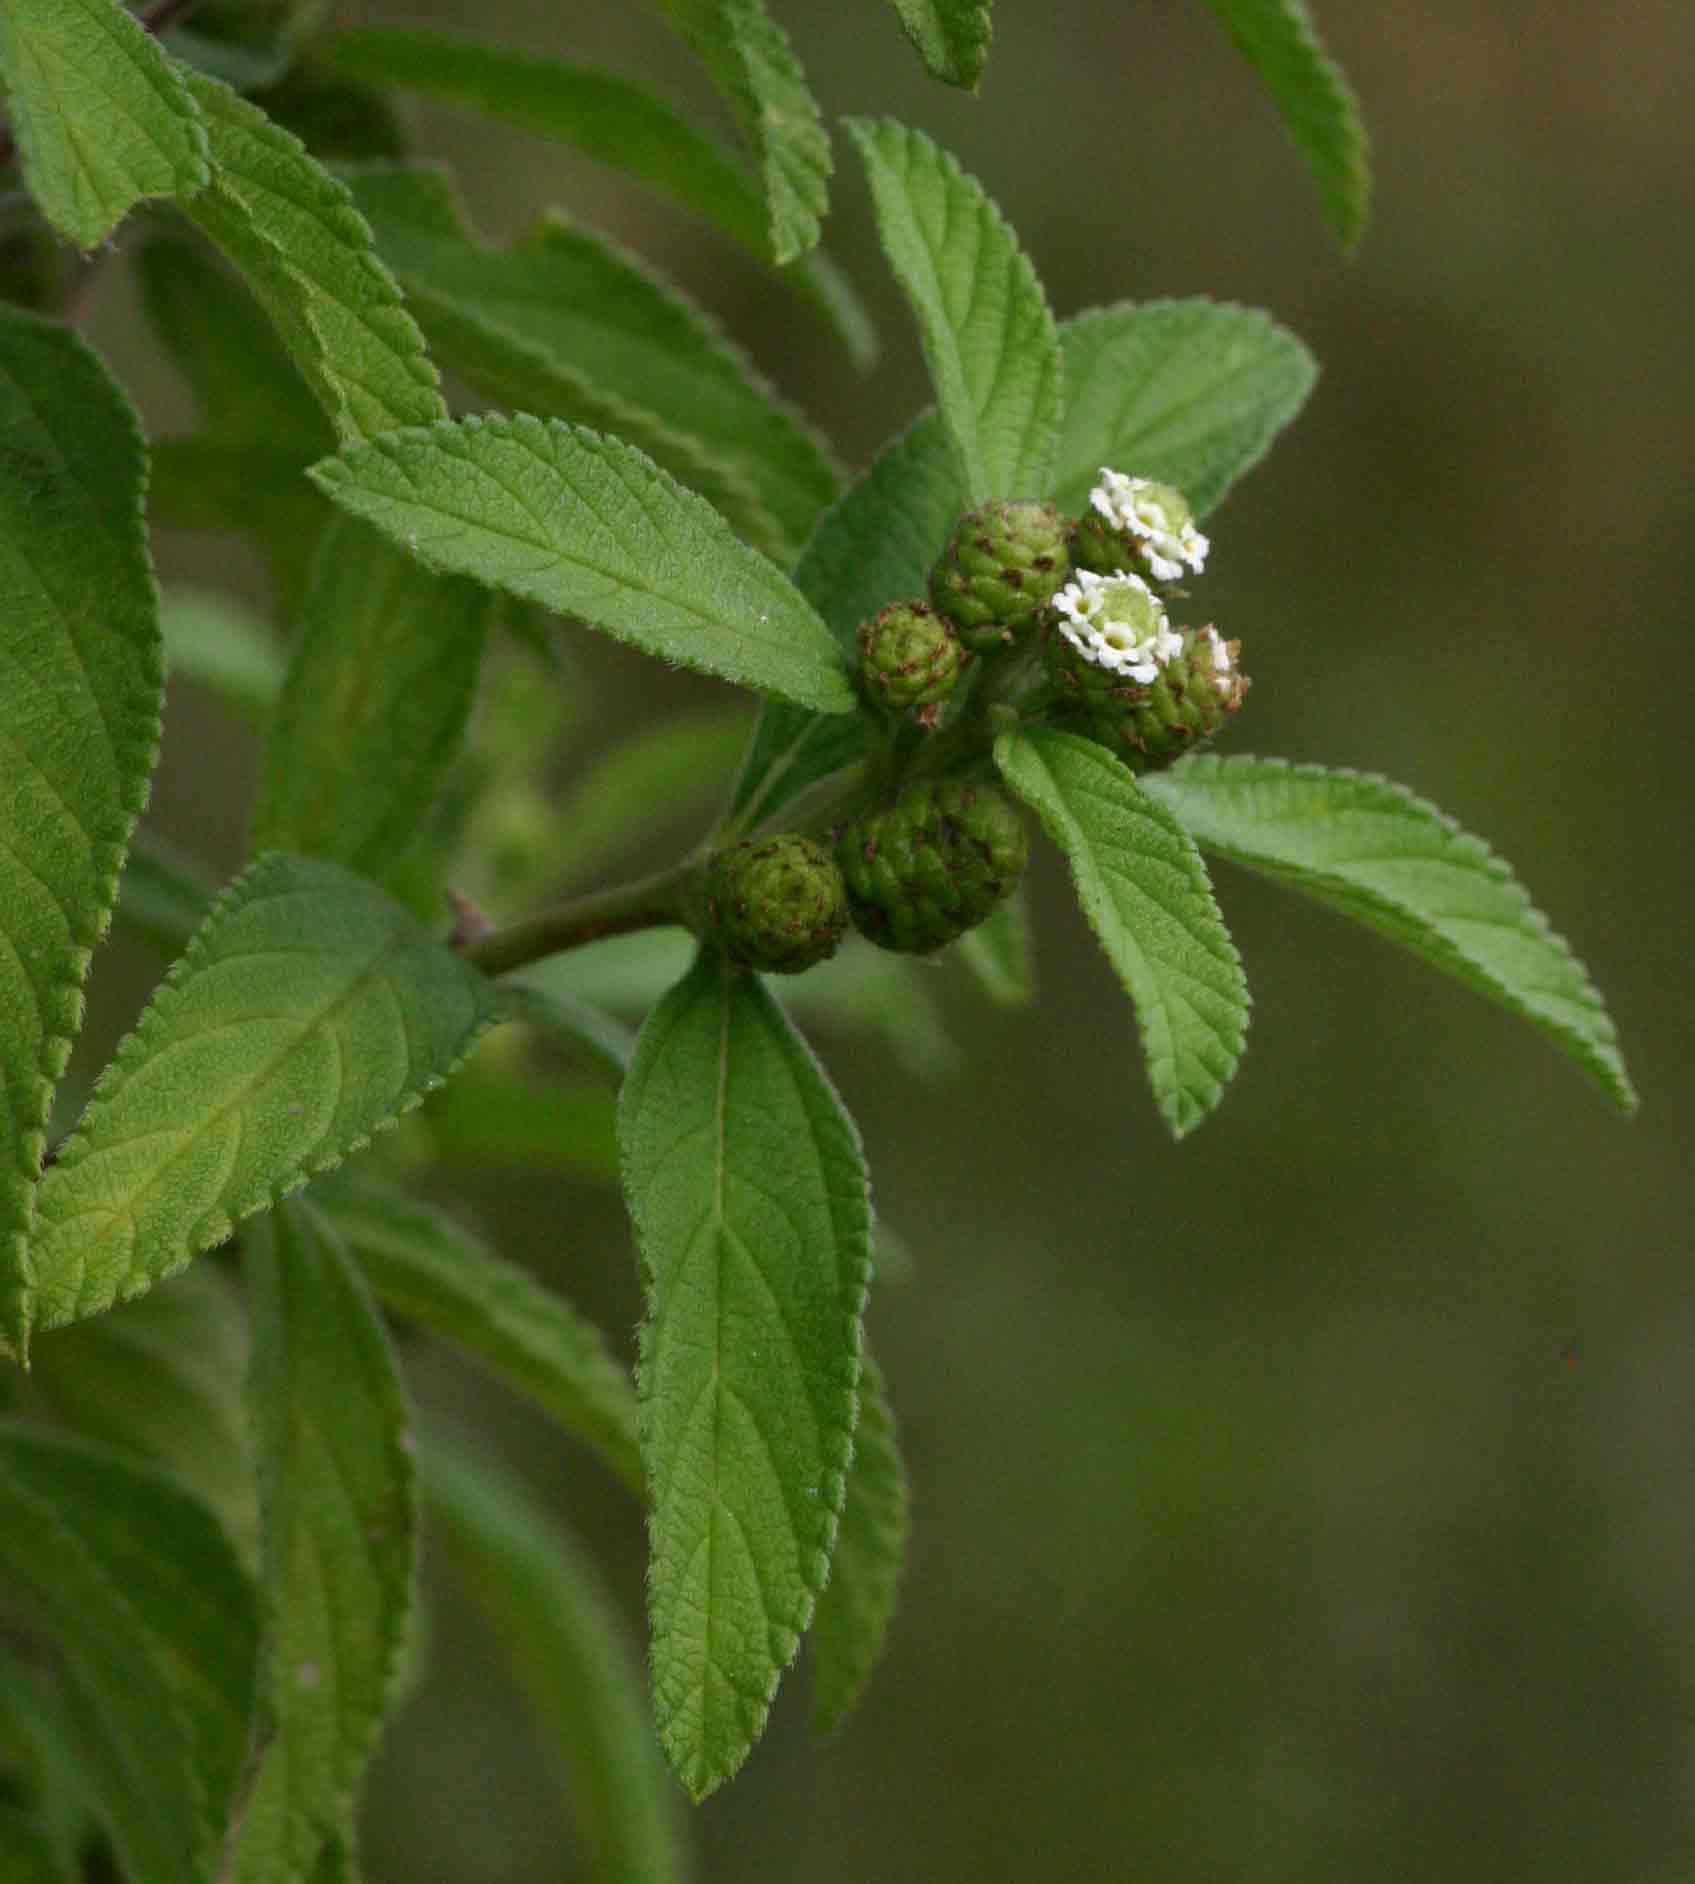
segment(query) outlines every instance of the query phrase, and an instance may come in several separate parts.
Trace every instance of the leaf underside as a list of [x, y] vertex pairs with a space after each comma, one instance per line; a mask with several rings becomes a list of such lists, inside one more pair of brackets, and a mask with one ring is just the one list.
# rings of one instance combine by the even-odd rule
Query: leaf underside
[[99, 245], [136, 203], [145, 199], [196, 191], [207, 179], [207, 138], [183, 74], [136, 18], [114, 0], [7, 0], [0, 12], [0, 70], [27, 183], [46, 217], [85, 251]]
[[1219, 1102], [1244, 1048], [1249, 1002], [1239, 958], [1219, 915], [1203, 865], [1187, 832], [1163, 803], [1142, 791], [1130, 771], [1099, 745], [1074, 734], [1041, 728], [1002, 735], [995, 748], [996, 763], [1011, 789], [1031, 807], [1069, 861], [1080, 904], [1136, 1009], [1151, 1083], [1163, 1117], [1179, 1137], [1201, 1122]]
[[447, 1078], [497, 1012], [494, 987], [372, 885], [323, 860], [271, 855], [260, 859], [224, 895], [99, 1082], [83, 1121], [39, 1186], [39, 1227], [33, 1250], [39, 1326], [60, 1326], [140, 1293], [228, 1234], [235, 1223], [338, 1162]]
[[1204, 847], [1323, 902], [1381, 933], [1538, 1028], [1584, 1070], [1618, 1109], [1631, 1113], [1637, 1102], [1610, 1017], [1587, 973], [1498, 856], [1435, 808], [1398, 785], [1373, 775], [1243, 756], [1198, 755], [1147, 781], [1145, 788], [1179, 817]]
[[620, 1105], [620, 1145], [648, 1300], [639, 1377], [651, 1512], [649, 1588], [653, 1695], [663, 1743], [685, 1787], [700, 1798], [737, 1769], [762, 1730], [774, 1691], [825, 1584], [850, 1453], [859, 1365], [859, 1320], [870, 1271], [870, 1195], [856, 1131], [811, 1054], [762, 984], [707, 953], [648, 1017]]
[[91, 955], [109, 920], [130, 835], [145, 800], [159, 739], [163, 668], [155, 586], [141, 518], [147, 462], [139, 428], [123, 396], [91, 353], [67, 329], [19, 314], [0, 313], [0, 773], [6, 784], [0, 796], [0, 1339], [23, 1351], [29, 1329], [30, 1261], [27, 1253], [54, 1089], [81, 1021], [81, 987]]

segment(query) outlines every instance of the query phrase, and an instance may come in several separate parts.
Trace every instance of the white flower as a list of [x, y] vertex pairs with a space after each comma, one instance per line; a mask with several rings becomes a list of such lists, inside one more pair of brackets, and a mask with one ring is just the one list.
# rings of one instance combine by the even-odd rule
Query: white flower
[[1209, 625], [1198, 631], [1208, 644], [1212, 657], [1216, 688], [1221, 696], [1227, 697], [1231, 694], [1233, 685], [1232, 674], [1234, 665], [1229, 646], [1218, 633], [1215, 627]]
[[1102, 466], [1101, 481], [1090, 492], [1090, 505], [1112, 528], [1127, 533], [1139, 546], [1155, 579], [1177, 581], [1186, 567], [1194, 573], [1202, 571], [1210, 547], [1209, 540], [1195, 529], [1187, 502], [1171, 487], [1146, 478], [1132, 477]]
[[1144, 580], [1132, 574], [1101, 575], [1082, 570], [1052, 598], [1060, 630], [1083, 657], [1095, 665], [1146, 685], [1156, 680], [1161, 668], [1182, 652], [1183, 638], [1172, 629], [1162, 605]]

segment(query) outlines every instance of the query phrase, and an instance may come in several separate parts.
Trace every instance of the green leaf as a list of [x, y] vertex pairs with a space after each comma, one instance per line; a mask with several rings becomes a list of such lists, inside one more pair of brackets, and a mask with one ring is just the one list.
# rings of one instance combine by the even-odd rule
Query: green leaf
[[884, 1379], [869, 1351], [862, 1356], [859, 1418], [830, 1581], [818, 1604], [810, 1638], [813, 1733], [822, 1738], [844, 1725], [882, 1654], [905, 1557], [910, 1524], [908, 1482]]
[[154, 334], [189, 387], [205, 432], [225, 442], [289, 453], [300, 468], [332, 445], [331, 429], [309, 395], [311, 389], [253, 292], [197, 241], [173, 235], [152, 237], [140, 250], [135, 260], [143, 304]]
[[492, 609], [489, 592], [468, 581], [435, 575], [361, 523], [337, 516], [320, 545], [292, 652], [286, 683], [269, 731], [253, 825], [253, 848], [328, 857], [374, 877], [386, 873], [427, 826], [439, 795], [464, 746]]
[[855, 1127], [807, 1047], [761, 982], [706, 952], [646, 1021], [620, 1105], [620, 1144], [648, 1299], [639, 1376], [650, 1499], [652, 1683], [662, 1742], [686, 1788], [700, 1798], [737, 1770], [763, 1728], [772, 1696], [826, 1581], [850, 1452], [859, 1364], [859, 1322], [870, 1270], [869, 1186]]
[[1029, 917], [1023, 884], [1015, 893], [1000, 904], [988, 919], [959, 940], [958, 951], [989, 1000], [1002, 1007], [1027, 1006], [1036, 996]]
[[315, 1173], [330, 1169], [447, 1078], [497, 1011], [495, 989], [376, 888], [326, 861], [274, 855], [261, 859], [221, 897], [192, 947], [167, 979], [99, 1082], [84, 1119], [39, 1187], [39, 1229], [32, 1251], [40, 1327], [61, 1326], [144, 1291]]
[[170, 677], [186, 678], [218, 699], [252, 725], [262, 725], [274, 709], [283, 684], [285, 661], [276, 641], [265, 626], [235, 598], [207, 590], [177, 588], [166, 592], [159, 618]]
[[850, 712], [856, 703], [841, 654], [810, 605], [771, 563], [738, 540], [713, 510], [630, 445], [583, 429], [520, 415], [514, 418], [473, 418], [386, 437], [322, 462], [311, 474], [334, 501], [382, 529], [432, 568], [465, 575], [596, 626], [651, 653], [824, 712]]
[[1145, 781], [1145, 788], [1184, 823], [1204, 847], [1295, 889], [1380, 932], [1538, 1028], [1590, 1076], [1618, 1109], [1631, 1113], [1637, 1102], [1609, 1016], [1587, 973], [1498, 856], [1430, 804], [1379, 776], [1271, 760], [1203, 755]]
[[627, 1369], [615, 1359], [601, 1331], [527, 1271], [495, 1254], [485, 1243], [446, 1214], [386, 1186], [347, 1183], [328, 1188], [321, 1206], [388, 1310], [455, 1344], [504, 1385], [525, 1397], [592, 1449], [639, 1495], [643, 1485], [634, 1388]]
[[199, 75], [189, 80], [211, 131], [212, 183], [184, 206], [188, 215], [233, 261], [270, 315], [294, 360], [320, 400], [340, 439], [348, 442], [405, 425], [427, 424], [445, 414], [434, 368], [395, 284], [375, 254], [370, 231], [344, 188], [297, 140], [220, 82]]
[[907, 36], [917, 50], [932, 78], [975, 92], [979, 84], [992, 35], [990, 0], [891, 0]]
[[1249, 997], [1237, 952], [1222, 923], [1203, 864], [1187, 832], [1163, 803], [1144, 792], [1128, 769], [1103, 748], [1077, 735], [1046, 729], [1002, 735], [995, 747], [996, 764], [1012, 790], [1034, 809], [1069, 861], [1080, 904], [1135, 1006], [1154, 1095], [1175, 1136], [1183, 1136], [1215, 1107], [1240, 1058], [1248, 1019]]
[[57, 1851], [48, 1832], [23, 1813], [8, 1805], [0, 1805], [0, 1874], [11, 1884], [79, 1884], [78, 1873]]
[[195, 1774], [204, 1793], [206, 1825], [218, 1824], [227, 1815], [246, 1756], [259, 1635], [254, 1587], [211, 1511], [165, 1473], [119, 1452], [35, 1426], [0, 1421], [0, 1488], [23, 1491], [47, 1504], [131, 1605], [154, 1653], [175, 1684], [191, 1736]]
[[155, 586], [141, 519], [147, 460], [138, 426], [122, 394], [93, 355], [66, 328], [14, 312], [0, 312], [0, 772], [6, 783], [0, 798], [0, 1352], [8, 1340], [22, 1353], [29, 1335], [27, 1245], [54, 1091], [81, 1021], [81, 989], [92, 951], [107, 927], [130, 834], [145, 799], [158, 744], [163, 675]]
[[813, 96], [783, 28], [769, 14], [762, 0], [661, 0], [678, 33], [694, 53], [736, 119], [757, 163], [766, 201], [771, 256], [780, 264], [791, 261], [815, 245], [828, 204], [827, 185], [832, 166], [829, 140]]
[[[669, 103], [635, 81], [614, 73], [430, 29], [374, 27], [343, 30], [314, 41], [314, 51], [335, 71], [385, 86], [401, 86], [572, 146], [593, 160], [621, 169], [712, 224], [764, 264], [771, 264], [772, 250], [764, 199], [735, 156], [687, 122]], [[876, 337], [864, 305], [838, 268], [816, 250], [781, 271], [783, 280], [813, 301], [837, 330], [861, 370], [868, 370], [876, 358]]]
[[133, 1303], [70, 1328], [45, 1334], [37, 1344], [22, 1408], [99, 1444], [141, 1454], [191, 1487], [215, 1513], [238, 1548], [247, 1552], [257, 1537], [251, 1459], [239, 1388], [248, 1350], [244, 1312], [225, 1277], [211, 1265], [199, 1265]]
[[[821, 613], [850, 662], [857, 662], [856, 628], [889, 602], [925, 594], [930, 570], [965, 505], [957, 462], [944, 430], [934, 414], [927, 414], [883, 449], [871, 466], [820, 519], [795, 574], [796, 585]], [[863, 756], [873, 726], [865, 716], [829, 722], [780, 704], [763, 705], [732, 796], [732, 814], [744, 820], [771, 816], [817, 780]]]
[[37, 1832], [46, 1838], [67, 1884], [83, 1884], [80, 1857], [92, 1831], [86, 1777], [69, 1729], [62, 1684], [56, 1672], [25, 1664], [22, 1653], [0, 1653], [0, 1763], [6, 1772], [8, 1796], [27, 1811]]
[[785, 565], [793, 559], [821, 508], [835, 497], [839, 480], [828, 451], [796, 409], [783, 401], [712, 319], [663, 279], [603, 239], [549, 214], [525, 243], [500, 251], [470, 238], [445, 173], [436, 168], [372, 165], [351, 173], [351, 186], [429, 339], [450, 372], [499, 405], [616, 432], [713, 503], [744, 536]]
[[56, 1645], [63, 1662], [66, 1721], [86, 1799], [108, 1830], [128, 1884], [211, 1884], [212, 1843], [205, 1790], [195, 1767], [196, 1746], [190, 1711], [173, 1668], [143, 1614], [74, 1528], [76, 1514], [14, 1472], [0, 1452], [0, 1579], [11, 1611]]
[[1198, 514], [1212, 509], [1238, 477], [1256, 464], [1303, 404], [1316, 378], [1317, 366], [1301, 341], [1257, 311], [1196, 298], [1090, 310], [1061, 328], [1068, 399], [1057, 456], [1054, 500], [1063, 511], [1080, 512], [1103, 466], [1168, 482], [1183, 491]]
[[1062, 362], [1054, 323], [1035, 271], [1000, 212], [953, 158], [920, 133], [890, 121], [848, 120], [867, 167], [883, 249], [914, 310], [944, 423], [960, 458], [968, 504], [1043, 496], [1047, 489], [1062, 406]]
[[184, 950], [211, 909], [217, 891], [197, 865], [155, 833], [144, 829], [137, 833], [121, 881], [115, 921], [129, 933], [142, 938], [171, 961]]
[[1362, 234], [1369, 214], [1370, 182], [1367, 142], [1353, 92], [1319, 39], [1305, 0], [1204, 0], [1213, 14], [1268, 90], [1291, 137], [1317, 181], [1326, 217], [1343, 249], [1352, 252]]
[[615, 1604], [587, 1553], [554, 1522], [517, 1480], [487, 1459], [433, 1442], [422, 1452], [422, 1474], [432, 1529], [481, 1608], [544, 1738], [560, 1759], [582, 1852], [583, 1874], [601, 1884], [679, 1884], [689, 1870], [678, 1813], [646, 1708], [636, 1659]]
[[296, 1884], [329, 1860], [329, 1877], [344, 1875], [356, 1792], [390, 1702], [413, 1608], [417, 1529], [412, 1416], [388, 1337], [340, 1242], [306, 1205], [289, 1201], [242, 1233], [252, 1305], [254, 1353], [249, 1385], [259, 1475], [266, 1626], [263, 1661], [264, 1735], [257, 1774], [224, 1863], [228, 1884]]
[[194, 191], [207, 182], [207, 139], [182, 74], [144, 28], [117, 0], [9, 0], [0, 11], [0, 75], [10, 99], [11, 123], [29, 188], [49, 221], [84, 250], [98, 246], [139, 200]]

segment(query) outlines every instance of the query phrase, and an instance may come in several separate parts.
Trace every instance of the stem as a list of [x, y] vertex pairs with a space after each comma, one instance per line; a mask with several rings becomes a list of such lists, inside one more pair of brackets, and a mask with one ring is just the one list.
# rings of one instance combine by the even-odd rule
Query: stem
[[[154, 4], [137, 17], [145, 32], [155, 36], [161, 35], [180, 22], [197, 5], [199, 0], [156, 0]], [[0, 126], [0, 169], [14, 157], [16, 148], [15, 138], [9, 125]]]
[[643, 879], [576, 898], [494, 932], [465, 951], [466, 959], [490, 976], [507, 973], [547, 957], [600, 939], [650, 928], [684, 923], [685, 893], [697, 870], [692, 858], [672, 868]]

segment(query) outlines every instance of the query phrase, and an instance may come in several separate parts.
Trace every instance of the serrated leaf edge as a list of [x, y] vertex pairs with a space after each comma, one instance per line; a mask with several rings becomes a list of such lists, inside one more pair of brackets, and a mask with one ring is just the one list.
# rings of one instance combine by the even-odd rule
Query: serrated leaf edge
[[[189, 1234], [186, 1254], [158, 1271], [132, 1271], [103, 1307], [121, 1305], [181, 1271], [198, 1255], [224, 1241], [242, 1220], [266, 1213], [319, 1177], [337, 1169], [349, 1156], [368, 1147], [376, 1135], [393, 1129], [462, 1066], [481, 1036], [500, 1020], [500, 1008], [491, 995], [485, 995], [481, 1018], [467, 1033], [462, 1050], [441, 1073], [428, 1076], [387, 1115], [328, 1155], [306, 1160], [292, 1177], [276, 1181], [263, 1199], [231, 1216], [220, 1213], [200, 1220]], [[182, 984], [199, 963], [215, 925], [260, 895], [272, 874], [293, 860], [286, 853], [266, 852], [220, 892], [186, 951], [168, 970], [141, 1017], [96, 1079], [82, 1118], [86, 1120], [100, 1100], [151, 1052], [158, 1029], [166, 1024], [182, 994]], [[80, 1163], [87, 1149], [81, 1120], [63, 1145], [57, 1168], [70, 1172]], [[339, 998], [330, 1014], [358, 990], [392, 950], [384, 950]], [[90, 1312], [83, 1304], [79, 1280], [76, 1306], [47, 1325], [55, 1327], [70, 1324]], [[267, 1067], [249, 1077], [242, 1094], [249, 1092], [272, 1070]], [[412, 939], [402, 934], [391, 947]]]

